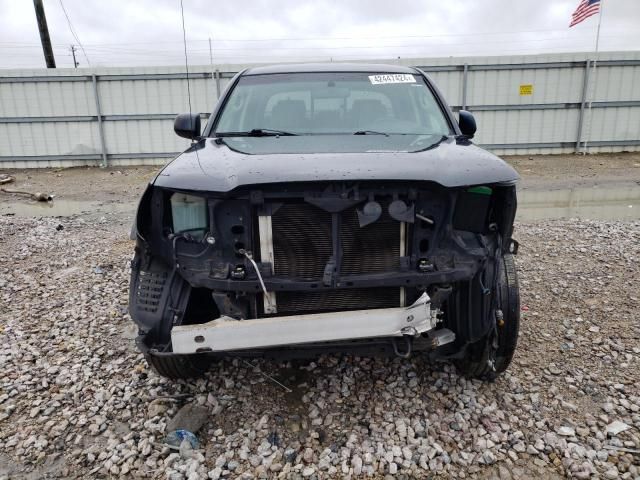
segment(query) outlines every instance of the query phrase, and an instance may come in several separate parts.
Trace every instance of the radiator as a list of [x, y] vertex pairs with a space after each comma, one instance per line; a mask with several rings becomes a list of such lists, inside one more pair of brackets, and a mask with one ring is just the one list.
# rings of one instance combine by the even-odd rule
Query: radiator
[[[390, 218], [386, 212], [387, 208], [383, 205], [383, 214], [378, 221], [360, 228], [355, 207], [340, 212], [336, 227], [339, 247], [334, 249], [333, 240], [332, 214], [307, 203], [288, 203], [283, 205], [270, 218], [269, 222], [260, 221], [260, 251], [269, 253], [273, 260], [273, 275], [317, 282], [321, 286], [326, 265], [336, 250], [341, 252], [339, 276], [379, 273], [398, 270], [400, 263], [400, 256], [404, 254], [404, 236], [402, 232], [404, 225]], [[404, 304], [402, 288], [398, 287], [386, 288], [346, 288], [318, 291], [277, 292], [272, 296], [268, 311], [265, 301], [265, 312], [284, 314], [323, 312], [377, 308], [394, 308]], [[272, 245], [265, 245], [264, 240], [271, 239]], [[263, 230], [270, 227], [271, 233]], [[276, 309], [272, 308], [275, 299]]]

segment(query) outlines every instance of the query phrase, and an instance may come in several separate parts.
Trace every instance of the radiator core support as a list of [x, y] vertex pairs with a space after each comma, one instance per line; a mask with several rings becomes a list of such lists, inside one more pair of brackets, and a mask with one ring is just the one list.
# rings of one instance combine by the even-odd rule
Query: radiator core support
[[[274, 255], [272, 225], [272, 216], [258, 216], [258, 221], [260, 244], [260, 253], [262, 262], [269, 262], [271, 265], [271, 273], [273, 276]], [[272, 314], [277, 313], [277, 309], [276, 296], [275, 292], [263, 293], [263, 306], [265, 314]]]

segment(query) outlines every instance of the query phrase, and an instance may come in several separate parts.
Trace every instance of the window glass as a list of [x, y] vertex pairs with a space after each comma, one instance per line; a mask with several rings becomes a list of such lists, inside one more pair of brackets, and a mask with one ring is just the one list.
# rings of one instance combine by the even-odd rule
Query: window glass
[[451, 133], [447, 120], [430, 89], [419, 75], [402, 74], [338, 73], [314, 73], [249, 75], [240, 78], [225, 106], [217, 124], [216, 133], [247, 132], [253, 129], [265, 129], [280, 130], [300, 134], [352, 134], [358, 131], [376, 131], [391, 134], [446, 135]]

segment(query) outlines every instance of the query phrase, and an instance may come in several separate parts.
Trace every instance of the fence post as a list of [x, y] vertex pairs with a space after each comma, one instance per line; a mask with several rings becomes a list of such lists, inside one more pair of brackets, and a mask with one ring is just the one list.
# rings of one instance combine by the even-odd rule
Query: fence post
[[96, 106], [96, 112], [98, 123], [98, 129], [100, 141], [101, 149], [102, 163], [100, 167], [105, 168], [108, 166], [104, 132], [103, 125], [103, 121], [102, 117], [100, 104], [99, 93], [97, 83], [97, 78], [95, 73], [91, 75]]
[[217, 98], [219, 99], [221, 95], [220, 76], [220, 72], [217, 68], [215, 72], [216, 74], [216, 88]]
[[468, 73], [468, 65], [466, 62], [463, 66], [462, 90], [462, 109], [466, 111], [467, 105], [467, 95]]
[[580, 153], [580, 151], [582, 140], [582, 135], [584, 116], [585, 105], [589, 86], [589, 78], [591, 66], [591, 60], [587, 59], [585, 63], [585, 68], [583, 76], [583, 81], [581, 99], [579, 117], [578, 121], [577, 136], [575, 151], [575, 153]]

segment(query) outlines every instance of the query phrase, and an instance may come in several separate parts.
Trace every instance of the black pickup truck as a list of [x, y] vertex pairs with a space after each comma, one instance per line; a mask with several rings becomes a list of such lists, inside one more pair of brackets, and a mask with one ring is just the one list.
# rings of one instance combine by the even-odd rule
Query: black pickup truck
[[203, 373], [211, 361], [225, 356], [306, 357], [328, 352], [346, 352], [355, 354], [428, 355], [434, 360], [450, 360], [467, 376], [490, 379], [506, 369], [515, 351], [519, 324], [519, 293], [513, 257], [518, 246], [511, 236], [516, 209], [516, 172], [499, 158], [471, 144], [477, 126], [471, 113], [460, 109], [457, 120], [434, 83], [419, 69], [399, 66], [331, 63], [250, 68], [239, 73], [230, 83], [202, 131], [199, 114], [181, 114], [175, 119], [174, 132], [194, 142], [155, 177], [142, 196], [132, 234], [136, 240], [130, 288], [130, 315], [139, 328], [138, 345], [155, 371], [169, 378], [187, 378]]

